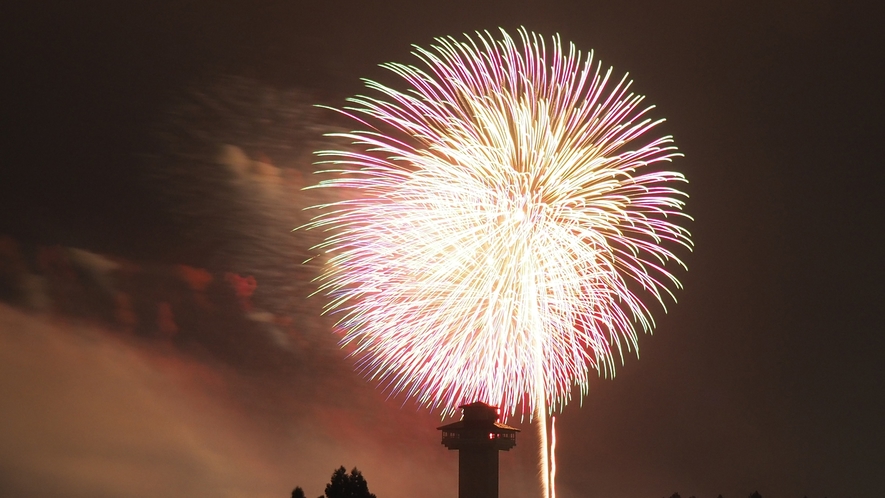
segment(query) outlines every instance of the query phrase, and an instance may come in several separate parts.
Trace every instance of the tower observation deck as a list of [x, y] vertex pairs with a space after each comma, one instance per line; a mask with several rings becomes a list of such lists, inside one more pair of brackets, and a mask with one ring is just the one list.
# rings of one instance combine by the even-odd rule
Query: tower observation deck
[[498, 422], [498, 408], [480, 402], [460, 406], [462, 413], [462, 420], [438, 428], [442, 433], [442, 444], [451, 450], [459, 450], [459, 498], [498, 498], [498, 489], [499, 451], [508, 451], [516, 445], [516, 434], [520, 430]]

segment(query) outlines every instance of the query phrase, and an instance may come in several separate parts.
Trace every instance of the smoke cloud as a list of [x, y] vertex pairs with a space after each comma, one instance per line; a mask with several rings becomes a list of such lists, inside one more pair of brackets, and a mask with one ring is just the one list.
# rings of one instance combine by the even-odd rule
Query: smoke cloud
[[[0, 305], [0, 496], [142, 497], [174, 496], [286, 497], [296, 485], [317, 497], [337, 466], [358, 467], [378, 497], [416, 496], [449, 497], [457, 494], [457, 455], [439, 444], [440, 418], [361, 379], [337, 343], [331, 318], [322, 316], [323, 297], [312, 296], [319, 260], [304, 264], [322, 234], [292, 230], [310, 217], [302, 208], [323, 202], [326, 192], [301, 189], [314, 182], [311, 152], [323, 146], [322, 132], [334, 130], [311, 105], [315, 98], [295, 90], [277, 90], [243, 78], [222, 78], [189, 92], [171, 106], [157, 126], [156, 145], [146, 156], [145, 178], [164, 210], [156, 215], [167, 221], [166, 249], [149, 260], [136, 261], [82, 247], [41, 246], [4, 239], [0, 253], [0, 289], [7, 304]], [[531, 432], [521, 439], [527, 450], [502, 455], [502, 493], [516, 497], [537, 495], [537, 472]]]

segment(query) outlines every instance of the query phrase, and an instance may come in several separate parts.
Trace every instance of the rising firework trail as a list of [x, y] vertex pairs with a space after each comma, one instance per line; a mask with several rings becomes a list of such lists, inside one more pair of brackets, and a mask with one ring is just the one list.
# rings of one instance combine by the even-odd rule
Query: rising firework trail
[[544, 491], [548, 496], [547, 414], [565, 406], [575, 385], [585, 394], [591, 369], [608, 377], [625, 352], [638, 351], [637, 331], [651, 332], [655, 322], [640, 295], [662, 304], [680, 284], [669, 267], [684, 266], [673, 250], [692, 247], [688, 232], [681, 225], [685, 195], [677, 188], [685, 176], [660, 167], [679, 155], [670, 137], [654, 134], [662, 120], [648, 117], [652, 108], [630, 90], [631, 80], [612, 78], [613, 71], [555, 36], [549, 40], [522, 29], [517, 41], [502, 30], [497, 39], [487, 32], [461, 38], [440, 38], [428, 49], [414, 47], [421, 66], [390, 63], [382, 65], [401, 79], [402, 90], [366, 80], [373, 96], [355, 96], [341, 112], [359, 122], [361, 130], [335, 135], [351, 144], [345, 149], [319, 152], [329, 176], [316, 187], [340, 189], [345, 200], [322, 206], [308, 228], [327, 230], [326, 240], [315, 248], [326, 261], [319, 289], [329, 297], [327, 312], [336, 313], [344, 344], [352, 345], [359, 370], [391, 391], [404, 393], [431, 408], [450, 414], [462, 402], [481, 401], [501, 407], [504, 415], [526, 414], [540, 418]]

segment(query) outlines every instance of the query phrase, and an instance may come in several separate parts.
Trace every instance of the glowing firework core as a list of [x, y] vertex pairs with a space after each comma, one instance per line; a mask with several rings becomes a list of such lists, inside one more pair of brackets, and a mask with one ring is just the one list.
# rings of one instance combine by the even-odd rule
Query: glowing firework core
[[380, 97], [355, 97], [343, 112], [368, 128], [338, 135], [352, 143], [352, 150], [320, 152], [334, 175], [317, 186], [343, 189], [349, 199], [327, 205], [308, 227], [328, 230], [328, 238], [317, 247], [328, 257], [319, 290], [331, 297], [326, 311], [337, 313], [344, 344], [353, 344], [360, 369], [392, 390], [406, 393], [426, 405], [451, 413], [458, 404], [477, 401], [500, 406], [504, 415], [563, 406], [575, 384], [585, 392], [590, 369], [613, 375], [616, 356], [637, 348], [637, 330], [650, 331], [655, 322], [637, 293], [648, 295], [663, 305], [663, 296], [681, 284], [667, 268], [668, 260], [683, 265], [669, 248], [691, 245], [688, 232], [674, 222], [681, 220], [684, 194], [671, 185], [685, 181], [683, 175], [654, 167], [678, 155], [670, 137], [649, 136], [658, 123], [644, 116], [652, 107], [639, 107], [644, 97], [630, 93], [626, 76], [614, 84], [593, 58], [553, 38], [549, 50], [541, 36], [521, 30], [519, 44], [504, 32], [498, 41], [486, 32], [462, 41], [441, 37], [431, 49], [415, 48], [425, 68], [392, 63], [383, 65], [405, 81], [405, 92], [370, 81], [365, 84]]

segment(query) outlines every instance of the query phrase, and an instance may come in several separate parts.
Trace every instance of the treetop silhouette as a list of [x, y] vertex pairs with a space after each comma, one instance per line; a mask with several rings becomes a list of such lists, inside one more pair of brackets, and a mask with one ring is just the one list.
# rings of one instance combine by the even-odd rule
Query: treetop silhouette
[[326, 485], [324, 498], [377, 498], [374, 494], [370, 493], [368, 487], [367, 482], [360, 471], [354, 467], [348, 475], [346, 468], [342, 466], [333, 472], [330, 483]]

